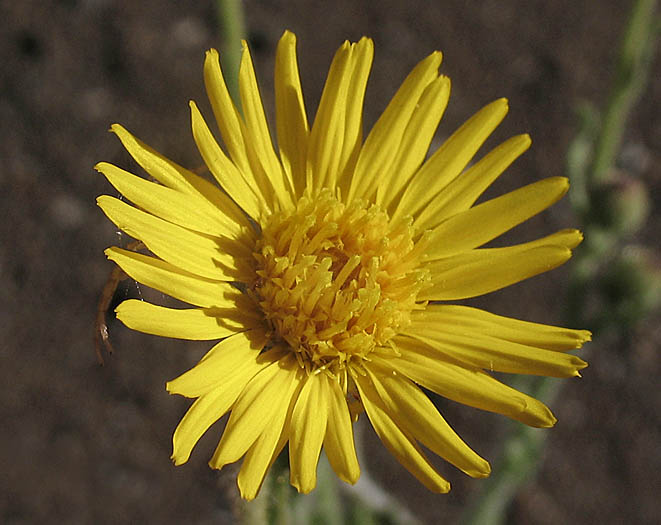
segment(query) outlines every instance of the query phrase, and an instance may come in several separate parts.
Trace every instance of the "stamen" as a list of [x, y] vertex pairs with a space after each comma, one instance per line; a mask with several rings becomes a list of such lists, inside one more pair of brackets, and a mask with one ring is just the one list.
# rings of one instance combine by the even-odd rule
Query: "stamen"
[[389, 339], [410, 322], [410, 311], [417, 309], [416, 295], [429, 279], [428, 271], [419, 266], [424, 251], [425, 235], [415, 244], [410, 220], [392, 225], [386, 213], [377, 206], [360, 202], [344, 205], [330, 191], [324, 190], [314, 200], [306, 196], [300, 199], [293, 211], [274, 213], [264, 227], [254, 253], [258, 277], [249, 289], [272, 326], [274, 343], [288, 345], [300, 365], [309, 373], [326, 373], [339, 383], [345, 393], [351, 390], [351, 374], [360, 373], [361, 364], [376, 347], [393, 354]]

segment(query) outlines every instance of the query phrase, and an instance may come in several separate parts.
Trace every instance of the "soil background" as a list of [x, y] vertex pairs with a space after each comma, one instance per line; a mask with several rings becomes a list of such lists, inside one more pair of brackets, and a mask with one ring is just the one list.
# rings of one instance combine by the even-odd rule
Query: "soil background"
[[[1, 352], [0, 523], [232, 523], [234, 471], [213, 472], [206, 465], [222, 429], [216, 424], [201, 441], [188, 464], [175, 469], [170, 462], [171, 434], [189, 402], [166, 394], [163, 384], [194, 364], [210, 345], [168, 340], [131, 332], [116, 321], [109, 326], [116, 352], [103, 369], [96, 363], [92, 335], [97, 299], [112, 267], [102, 254], [107, 245], [128, 243], [94, 204], [102, 193], [117, 194], [92, 167], [101, 160], [139, 171], [107, 128], [118, 121], [159, 151], [191, 168], [202, 165], [190, 133], [188, 99], [195, 99], [210, 117], [202, 80], [204, 49], [220, 45], [214, 3], [111, 0], [1, 1], [0, 6], [0, 342]], [[297, 32], [300, 65], [309, 116], [313, 116], [332, 55], [342, 41], [368, 35], [375, 40], [376, 55], [367, 94], [365, 130], [371, 126], [411, 67], [436, 48], [444, 52], [442, 71], [453, 79], [453, 94], [438, 133], [438, 143], [481, 106], [502, 95], [510, 99], [510, 114], [479, 155], [511, 135], [529, 131], [534, 145], [488, 193], [493, 196], [547, 176], [563, 175], [565, 151], [577, 128], [576, 108], [583, 99], [603, 106], [613, 79], [617, 47], [632, 2], [567, 0], [548, 2], [522, 0], [367, 2], [344, 0], [330, 2], [246, 0], [245, 9], [249, 38], [266, 108], [273, 113], [272, 76], [275, 45], [285, 27]], [[658, 312], [629, 333], [595, 338], [586, 351], [590, 364], [582, 379], [567, 380], [554, 409], [560, 422], [548, 434], [548, 444], [538, 473], [524, 486], [508, 511], [508, 524], [661, 523], [661, 409], [658, 349], [661, 335]], [[369, 470], [424, 523], [454, 523], [482, 483], [438, 462], [454, 488], [449, 495], [432, 495], [394, 461], [368, 431], [365, 446]], [[661, 76], [658, 56], [650, 81], [626, 129], [624, 149], [635, 162], [625, 165], [644, 180], [652, 195], [652, 215], [644, 229], [631, 242], [657, 250], [661, 224], [659, 213], [661, 121], [660, 109]], [[472, 302], [493, 312], [545, 323], [562, 324], [566, 299], [567, 267]], [[451, 424], [480, 454], [495, 460], [506, 430], [506, 419], [438, 399], [437, 403]], [[566, 199], [514, 232], [508, 239], [520, 241], [578, 224]], [[150, 297], [150, 292], [128, 280], [119, 289], [115, 298]]]

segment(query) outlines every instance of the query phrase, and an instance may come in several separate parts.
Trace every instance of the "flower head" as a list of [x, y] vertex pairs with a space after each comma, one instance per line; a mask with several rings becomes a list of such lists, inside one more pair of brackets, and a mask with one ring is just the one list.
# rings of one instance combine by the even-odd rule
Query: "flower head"
[[482, 192], [531, 144], [528, 135], [513, 136], [467, 168], [475, 153], [508, 112], [506, 100], [495, 100], [468, 120], [427, 160], [427, 150], [448, 102], [451, 81], [438, 73], [442, 54], [434, 53], [415, 66], [365, 140], [362, 136], [362, 105], [373, 54], [372, 40], [343, 44], [333, 59], [315, 119], [308, 124], [298, 72], [294, 35], [286, 31], [278, 45], [275, 72], [277, 151], [273, 146], [248, 49], [244, 46], [240, 72], [241, 114], [232, 102], [220, 70], [217, 51], [208, 51], [204, 67], [205, 84], [225, 147], [221, 149], [194, 102], [191, 106], [193, 137], [218, 186], [167, 159], [115, 124], [112, 128], [132, 156], [156, 182], [138, 177], [104, 162], [96, 167], [134, 206], [108, 196], [98, 197], [99, 206], [120, 229], [143, 242], [150, 256], [114, 247], [105, 253], [132, 278], [193, 306], [178, 310], [131, 299], [117, 307], [117, 315], [128, 327], [151, 334], [193, 340], [220, 340], [194, 368], [166, 384], [169, 392], [196, 399], [174, 432], [173, 462], [186, 463], [196, 442], [213, 423], [229, 412], [229, 420], [209, 465], [215, 469], [244, 458], [237, 480], [243, 498], [254, 499], [271, 464], [288, 443], [292, 484], [303, 493], [315, 488], [318, 457], [323, 447], [337, 476], [352, 484], [360, 477], [351, 424], [364, 411], [382, 442], [410, 472], [432, 491], [447, 492], [450, 484], [431, 466], [420, 444], [474, 478], [488, 476], [490, 465], [459, 438], [419, 386], [467, 405], [503, 414], [532, 426], [549, 427], [556, 422], [548, 407], [492, 378], [491, 371], [565, 377], [577, 376], [586, 363], [566, 351], [580, 347], [590, 333], [511, 319], [447, 302], [486, 294], [561, 265], [583, 238], [577, 230], [564, 230], [531, 242], [502, 248], [480, 247], [556, 202], [569, 188], [565, 178], [549, 178], [475, 205]]

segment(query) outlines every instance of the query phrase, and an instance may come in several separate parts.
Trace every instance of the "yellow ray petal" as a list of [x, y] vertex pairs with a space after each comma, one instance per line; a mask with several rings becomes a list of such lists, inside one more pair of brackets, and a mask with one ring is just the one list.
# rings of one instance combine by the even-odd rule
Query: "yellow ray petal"
[[[293, 204], [293, 189], [292, 182], [283, 168], [274, 150], [260, 94], [250, 53], [246, 42], [242, 41], [243, 51], [239, 74], [239, 85], [245, 124], [242, 128], [248, 159], [253, 173], [258, 184], [259, 196], [266, 200], [273, 203], [272, 209], [290, 208]], [[275, 205], [274, 199], [279, 202], [279, 206]]]
[[507, 100], [499, 99], [483, 108], [460, 127], [423, 165], [406, 189], [393, 215], [393, 220], [410, 215], [415, 218], [442, 189], [460, 174], [487, 138], [503, 119], [508, 110]]
[[346, 103], [346, 95], [349, 67], [350, 69], [351, 45], [346, 40], [337, 51], [332, 61], [311, 130], [308, 153], [308, 162], [306, 174], [306, 186], [312, 194], [316, 194], [324, 185], [333, 155], [341, 147], [343, 136], [344, 114], [343, 110]]
[[275, 424], [270, 424], [246, 453], [242, 462], [237, 479], [237, 484], [241, 497], [245, 500], [250, 501], [257, 497], [265, 478], [266, 474], [282, 451], [287, 441], [290, 425], [290, 414], [288, 413], [282, 426]]
[[173, 449], [172, 458], [176, 466], [187, 462], [194, 447], [204, 433], [229, 410], [247, 383], [261, 369], [254, 358], [250, 362], [250, 366], [240, 366], [234, 369], [232, 374], [226, 375], [221, 385], [217, 383], [213, 389], [199, 397], [190, 407], [178, 425], [173, 435]]
[[488, 462], [475, 453], [454, 431], [447, 423], [427, 396], [405, 376], [392, 374], [388, 360], [375, 356], [367, 369], [388, 414], [392, 414], [399, 427], [419, 441], [429, 449], [472, 477], [487, 477], [491, 470]]
[[296, 36], [289, 31], [285, 31], [278, 44], [276, 53], [275, 74], [275, 91], [277, 135], [281, 161], [284, 168], [292, 182], [297, 200], [302, 195], [305, 184], [305, 175], [309, 129], [300, 80], [296, 51]]
[[572, 250], [578, 246], [583, 240], [583, 234], [579, 230], [573, 229], [564, 229], [541, 238], [525, 243], [518, 245], [520, 249], [524, 249], [548, 245], [553, 245], [564, 246]]
[[230, 161], [217, 143], [195, 103], [191, 101], [190, 105], [191, 111], [191, 122], [193, 137], [205, 163], [218, 182], [233, 200], [247, 213], [256, 220], [260, 220], [267, 211], [265, 201], [259, 197], [257, 192], [259, 187], [249, 168], [244, 170], [237, 167]]
[[556, 202], [566, 193], [569, 187], [569, 180], [563, 177], [552, 177], [528, 185], [496, 198], [492, 199], [453, 216], [444, 221], [431, 232], [427, 254], [431, 260], [449, 256], [481, 246], [542, 211]]
[[242, 497], [247, 500], [251, 500], [256, 497], [264, 480], [266, 473], [271, 467], [284, 447], [290, 435], [292, 413], [301, 388], [305, 373], [302, 368], [298, 368], [293, 372], [295, 377], [290, 390], [277, 394], [288, 400], [288, 404], [281, 404], [273, 414], [272, 418], [252, 447], [247, 451], [237, 478], [237, 483]]
[[354, 443], [351, 419], [345, 395], [337, 381], [329, 378], [324, 374], [319, 374], [327, 381], [328, 421], [324, 443], [324, 449], [331, 466], [339, 478], [348, 483], [354, 484], [360, 476], [360, 471]]
[[257, 329], [233, 335], [220, 342], [207, 352], [197, 365], [178, 377], [170, 381], [166, 385], [168, 392], [192, 398], [201, 396], [232, 381], [235, 376], [250, 378], [273, 362], [282, 354], [271, 352], [260, 353], [266, 343], [267, 338], [263, 330]]
[[342, 174], [352, 169], [361, 144], [362, 132], [362, 109], [366, 84], [373, 57], [373, 44], [370, 39], [364, 38], [355, 44], [344, 43], [335, 54], [326, 80], [310, 136], [306, 183], [314, 195], [323, 187], [333, 188]]
[[564, 351], [581, 347], [583, 343], [591, 339], [591, 333], [586, 330], [577, 330], [529, 322], [496, 315], [479, 309], [466, 306], [454, 305], [429, 304], [424, 310], [412, 312], [411, 321], [411, 331], [417, 331], [429, 327], [457, 334], [474, 334], [487, 337], [493, 337], [507, 341], [557, 351]]
[[195, 188], [187, 175], [192, 173], [168, 159], [140, 140], [119, 124], [113, 124], [110, 129], [121, 141], [124, 147], [138, 164], [152, 177], [168, 187], [187, 194], [195, 193]]
[[439, 52], [435, 52], [418, 64], [406, 78], [389, 104], [370, 132], [360, 153], [347, 197], [347, 203], [357, 198], [368, 199], [376, 192], [376, 182], [383, 173], [388, 171], [399, 149], [404, 133], [418, 102], [426, 87], [438, 77], [438, 71], [443, 55]]
[[479, 197], [505, 170], [515, 160], [530, 147], [531, 140], [528, 134], [513, 137], [496, 147], [471, 167], [451, 182], [421, 211], [415, 220], [415, 224], [419, 231], [434, 228], [447, 218], [470, 208]]
[[425, 159], [435, 132], [447, 106], [450, 94], [450, 79], [444, 76], [440, 76], [428, 85], [420, 98], [403, 135], [397, 154], [388, 170], [382, 174], [383, 180], [389, 182], [378, 184], [376, 202], [384, 208], [389, 209], [393, 200], [406, 185]]
[[290, 482], [300, 492], [306, 494], [312, 491], [316, 485], [318, 461], [328, 422], [328, 407], [330, 398], [324, 373], [309, 375], [300, 392], [293, 411], [289, 447], [290, 469]]
[[115, 310], [118, 319], [131, 329], [159, 336], [191, 340], [207, 340], [220, 339], [236, 333], [257, 327], [261, 322], [256, 311], [250, 311], [250, 301], [243, 300], [243, 294], [236, 292], [225, 292], [225, 297], [218, 299], [224, 303], [223, 308], [193, 309], [172, 309], [133, 299], [123, 301]]
[[249, 228], [250, 224], [245, 216], [232, 200], [219, 189], [210, 182], [169, 160], [132, 135], [125, 128], [115, 123], [111, 129], [118, 137], [126, 149], [141, 167], [152, 177], [166, 186], [186, 194], [200, 196], [212, 203], [223, 214], [228, 216], [235, 222]]
[[483, 371], [462, 366], [438, 358], [438, 354], [423, 343], [411, 338], [398, 336], [392, 340], [401, 353], [401, 357], [391, 360], [390, 366], [399, 373], [403, 374], [422, 386], [444, 397], [463, 404], [484, 410], [499, 413], [534, 427], [552, 427], [557, 420], [543, 403], [498, 381]]
[[444, 356], [449, 360], [461, 362], [473, 367], [498, 372], [539, 375], [554, 377], [575, 377], [580, 376], [578, 371], [586, 367], [587, 363], [578, 357], [571, 354], [546, 350], [472, 333], [464, 335], [448, 332], [444, 332], [442, 326], [428, 326], [417, 330], [409, 329], [404, 330], [401, 334], [416, 338]]
[[226, 464], [235, 462], [242, 457], [257, 440], [274, 418], [287, 410], [294, 390], [297, 385], [295, 381], [299, 367], [292, 353], [274, 362], [259, 372], [248, 384], [232, 408], [231, 414], [221, 440], [209, 464], [213, 468], [219, 469]]
[[417, 300], [453, 300], [474, 297], [495, 291], [560, 266], [571, 257], [571, 251], [567, 247], [559, 245], [545, 245], [543, 246], [525, 247], [515, 246], [504, 248], [478, 249], [448, 257], [428, 264], [431, 275], [431, 284], [418, 294]]
[[250, 167], [248, 162], [244, 140], [241, 126], [242, 120], [232, 100], [226, 85], [220, 66], [218, 53], [215, 49], [211, 49], [206, 52], [204, 67], [204, 78], [207, 94], [224, 143], [233, 162], [241, 172], [247, 173]]
[[368, 377], [356, 374], [354, 378], [358, 387], [362, 401], [370, 421], [381, 441], [403, 466], [431, 491], [439, 493], [448, 493], [451, 485], [437, 473], [413, 438], [396, 423]]
[[243, 237], [254, 238], [253, 229], [238, 223], [231, 217], [205, 199], [194, 194], [185, 194], [162, 185], [148, 181], [110, 164], [103, 162], [95, 166], [121, 194], [142, 209], [163, 219], [183, 227], [214, 236], [222, 235], [237, 239]]
[[350, 75], [344, 120], [344, 134], [341, 151], [339, 155], [339, 164], [337, 174], [331, 172], [331, 176], [327, 181], [328, 188], [337, 183], [343, 196], [348, 190], [362, 145], [363, 129], [363, 109], [365, 93], [374, 55], [374, 45], [371, 39], [363, 37], [357, 44], [353, 44], [351, 76]]
[[109, 196], [99, 196], [96, 202], [112, 222], [129, 235], [142, 241], [149, 250], [162, 259], [191, 273], [211, 279], [247, 282], [255, 275], [250, 265], [251, 251], [244, 245], [228, 238], [203, 236], [139, 210], [119, 200]]
[[230, 284], [225, 282], [203, 278], [184, 271], [177, 267], [156, 258], [115, 247], [105, 249], [106, 256], [117, 264], [133, 279], [147, 286], [188, 303], [205, 308], [215, 307], [224, 302], [223, 297], [225, 293], [234, 291]]
[[312, 127], [310, 139], [309, 164], [307, 175], [307, 186], [311, 191], [315, 192], [322, 188], [326, 182], [331, 163], [338, 157], [334, 153], [342, 147], [344, 119], [344, 110], [347, 100], [347, 90], [351, 60], [352, 45], [347, 41], [338, 50], [332, 61]]
[[[187, 462], [194, 447], [205, 432], [229, 410], [229, 408], [241, 391], [242, 386], [236, 386], [231, 389], [226, 388], [213, 390], [197, 399], [190, 407], [176, 428], [173, 437], [173, 451], [171, 457], [175, 465], [179, 466]], [[244, 379], [247, 383], [249, 377]]]

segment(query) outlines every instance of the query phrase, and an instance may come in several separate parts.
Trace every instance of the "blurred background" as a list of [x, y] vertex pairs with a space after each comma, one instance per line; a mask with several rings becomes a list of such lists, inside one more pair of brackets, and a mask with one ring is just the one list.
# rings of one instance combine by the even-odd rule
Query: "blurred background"
[[[92, 167], [103, 160], [140, 172], [108, 128], [118, 121], [157, 150], [191, 169], [203, 164], [190, 135], [188, 99], [195, 99], [210, 119], [202, 78], [204, 51], [222, 43], [215, 3], [111, 0], [0, 2], [0, 345], [1, 349], [0, 514], [1, 523], [232, 523], [236, 520], [235, 472], [231, 467], [219, 473], [206, 467], [221, 432], [222, 423], [208, 431], [185, 466], [175, 468], [170, 461], [172, 433], [189, 402], [167, 395], [163, 384], [195, 363], [211, 344], [168, 340], [135, 333], [110, 320], [110, 334], [116, 353], [100, 368], [92, 340], [98, 298], [112, 268], [102, 253], [108, 245], [128, 243], [94, 204], [98, 194], [117, 194]], [[275, 45], [286, 27], [297, 34], [301, 75], [310, 119], [314, 114], [332, 55], [344, 39], [374, 38], [376, 53], [366, 99], [365, 130], [371, 126], [411, 67], [435, 49], [445, 53], [441, 72], [452, 78], [452, 95], [434, 147], [483, 105], [503, 95], [510, 100], [510, 114], [479, 154], [514, 134], [530, 132], [534, 146], [488, 191], [490, 197], [545, 177], [567, 175], [567, 155], [580, 131], [579, 109], [586, 100], [598, 108], [606, 107], [615, 79], [619, 45], [633, 2], [489, 0], [483, 2], [407, 0], [309, 2], [301, 0], [244, 1], [246, 29], [267, 111], [273, 114], [273, 68]], [[616, 160], [618, 188], [634, 189], [633, 209], [649, 208], [634, 227], [625, 228], [609, 253], [629, 254], [644, 267], [639, 280], [613, 282], [606, 268], [597, 268], [593, 282], [578, 290], [581, 300], [569, 297], [572, 260], [563, 268], [471, 302], [496, 313], [544, 323], [595, 329], [595, 339], [583, 352], [590, 364], [580, 379], [566, 380], [552, 407], [560, 422], [548, 432], [538, 468], [503, 511], [507, 523], [661, 523], [661, 395], [659, 390], [661, 327], [658, 309], [649, 309], [635, 293], [650, 289], [654, 271], [659, 272], [661, 117], [661, 67], [657, 56], [626, 125]], [[364, 462], [372, 477], [421, 523], [456, 523], [485, 482], [471, 479], [439, 460], [438, 466], [454, 486], [450, 495], [432, 495], [391, 458], [368, 428], [363, 429]], [[494, 465], [511, 428], [506, 419], [436, 398], [437, 405], [459, 434]], [[522, 241], [583, 223], [567, 198], [513, 232], [507, 240]], [[148, 297], [151, 292], [128, 280], [118, 288], [114, 304], [128, 297]], [[610, 307], [623, 298], [633, 310]], [[627, 278], [639, 275], [626, 266], [622, 272]]]

